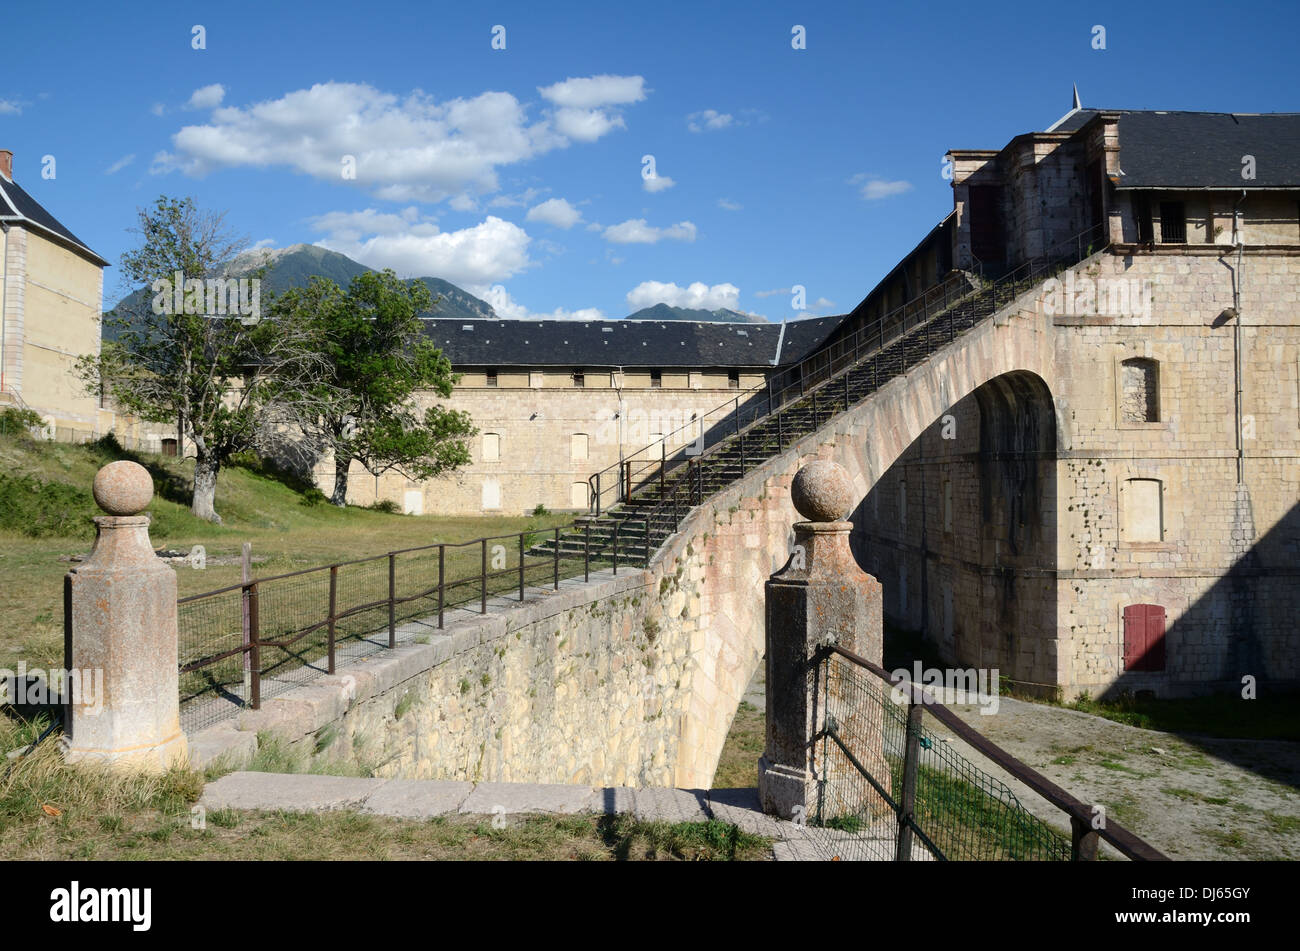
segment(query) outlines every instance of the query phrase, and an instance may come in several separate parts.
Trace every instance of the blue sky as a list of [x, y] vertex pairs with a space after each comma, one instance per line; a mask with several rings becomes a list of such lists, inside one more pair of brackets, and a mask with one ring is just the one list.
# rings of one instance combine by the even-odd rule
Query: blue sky
[[[340, 3], [21, 4], [6, 10], [6, 66], [0, 78], [0, 147], [15, 151], [15, 178], [78, 236], [113, 263], [132, 245], [136, 209], [160, 195], [192, 195], [201, 207], [228, 211], [228, 223], [256, 246], [320, 243], [372, 266], [443, 277], [491, 301], [503, 316], [618, 317], [654, 302], [745, 310], [777, 320], [797, 315], [789, 288], [806, 288], [806, 314], [847, 312], [952, 207], [941, 159], [948, 148], [999, 148], [1016, 134], [1046, 127], [1067, 110], [1074, 82], [1086, 107], [1296, 112], [1296, 4], [1124, 3], [1010, 4], [973, 16], [970, 4], [819, 4]], [[105, 273], [105, 303], [119, 297], [118, 267]], [[792, 49], [794, 26], [805, 29], [806, 49]], [[496, 25], [504, 26], [505, 50], [491, 48]], [[195, 25], [203, 26], [206, 49], [193, 49]], [[1105, 49], [1092, 48], [1097, 25], [1105, 27]], [[54, 156], [54, 178], [42, 178], [44, 157]], [[644, 178], [646, 155], [654, 157], [656, 179]], [[348, 155], [355, 159], [355, 178], [343, 174]]]

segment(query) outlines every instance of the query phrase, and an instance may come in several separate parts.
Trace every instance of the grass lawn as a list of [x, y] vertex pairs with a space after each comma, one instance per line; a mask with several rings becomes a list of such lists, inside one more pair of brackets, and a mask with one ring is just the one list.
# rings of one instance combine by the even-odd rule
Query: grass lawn
[[[55, 735], [0, 774], [0, 834], [8, 859], [283, 860], [337, 861], [351, 859], [452, 860], [767, 860], [771, 853], [771, 840], [742, 832], [733, 825], [717, 821], [689, 823], [641, 822], [629, 816], [512, 816], [498, 829], [487, 816], [451, 816], [422, 821], [360, 815], [353, 810], [318, 814], [216, 810], [200, 816], [192, 812], [206, 776], [196, 771], [175, 769], [162, 776], [123, 775], [88, 766], [70, 767], [63, 763]], [[15, 750], [34, 739], [42, 725], [0, 718], [0, 749]]]
[[[219, 477], [215, 503], [225, 522], [217, 526], [193, 517], [188, 511], [191, 462], [156, 456], [137, 456], [101, 445], [58, 445], [4, 434], [0, 439], [0, 573], [5, 581], [0, 599], [0, 667], [13, 668], [20, 659], [42, 668], [63, 662], [62, 577], [72, 565], [59, 557], [89, 552], [95, 533], [90, 517], [99, 513], [90, 492], [96, 470], [116, 458], [134, 458], [152, 471], [156, 488], [150, 534], [155, 547], [189, 551], [195, 544], [206, 547], [207, 568], [177, 567], [179, 596], [210, 590], [240, 581], [239, 553], [243, 542], [251, 542], [255, 578], [405, 548], [569, 524], [571, 516], [470, 517], [404, 516], [353, 507], [340, 509], [325, 503], [311, 504], [305, 489], [256, 465], [224, 469]], [[463, 549], [456, 565], [466, 571], [477, 570], [478, 553]]]
[[714, 788], [751, 788], [757, 786], [758, 761], [764, 750], [765, 742], [765, 714], [763, 710], [743, 700], [739, 706], [724, 744], [712, 784]]

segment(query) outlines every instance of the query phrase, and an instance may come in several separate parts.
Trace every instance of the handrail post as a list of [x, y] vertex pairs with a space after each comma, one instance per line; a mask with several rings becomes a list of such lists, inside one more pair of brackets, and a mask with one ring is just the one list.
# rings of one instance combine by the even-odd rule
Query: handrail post
[[643, 567], [648, 568], [650, 560], [650, 521], [648, 515], [645, 519], [645, 555]]
[[525, 533], [521, 532], [519, 536], [519, 598], [520, 602], [524, 602], [525, 572], [525, 544]]
[[389, 591], [388, 598], [388, 648], [396, 647], [395, 639], [395, 553], [390, 552], [388, 556], [388, 587]]
[[487, 588], [487, 538], [481, 539], [481, 614], [486, 614]]
[[329, 597], [328, 620], [328, 673], [334, 675], [336, 667], [336, 639], [337, 589], [337, 565], [331, 565], [329, 571]]
[[559, 585], [560, 537], [560, 530], [557, 525], [554, 530], [553, 574], [554, 578], [553, 585], [554, 589], [558, 591]]
[[899, 811], [897, 818], [898, 827], [895, 861], [911, 861], [912, 855], [913, 828], [917, 773], [924, 706], [916, 702], [914, 694], [909, 703], [907, 713], [902, 787]]
[[613, 558], [613, 574], [616, 575], [618, 568], [618, 536], [621, 523], [621, 519], [617, 519], [614, 524], [614, 529], [612, 538]]
[[250, 637], [249, 644], [251, 675], [250, 707], [255, 710], [260, 709], [260, 614], [258, 588], [258, 583], [255, 581], [246, 586], [249, 606], [249, 615]]
[[589, 582], [590, 576], [590, 524], [589, 522], [584, 525], [584, 582]]
[[743, 431], [738, 434], [742, 477], [746, 472], [746, 458], [744, 436]]
[[738, 435], [741, 427], [739, 415], [738, 396], [733, 399], [733, 417], [735, 421], [735, 431]]
[[445, 544], [439, 544], [438, 589], [438, 629], [444, 629], [445, 584]]
[[665, 482], [666, 456], [666, 437], [661, 439], [661, 463], [659, 473], [659, 492], [661, 502], [664, 496]]
[[1095, 861], [1097, 857], [1099, 841], [1099, 831], [1091, 827], [1090, 823], [1079, 817], [1071, 815], [1072, 838], [1071, 855], [1071, 861]]
[[594, 475], [595, 481], [595, 491], [594, 495], [595, 503], [595, 515], [599, 516], [601, 512], [601, 475], [599, 472]]

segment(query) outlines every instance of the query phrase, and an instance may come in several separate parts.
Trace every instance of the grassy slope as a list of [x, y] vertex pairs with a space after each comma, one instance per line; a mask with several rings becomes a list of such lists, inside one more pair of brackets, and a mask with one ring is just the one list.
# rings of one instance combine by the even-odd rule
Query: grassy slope
[[[404, 548], [568, 523], [566, 516], [484, 518], [395, 515], [352, 507], [341, 509], [325, 504], [304, 506], [304, 495], [278, 479], [242, 467], [222, 470], [215, 503], [225, 522], [218, 527], [193, 517], [188, 510], [191, 463], [159, 457], [136, 457], [95, 446], [56, 445], [5, 435], [0, 437], [0, 472], [11, 479], [26, 476], [59, 487], [56, 499], [38, 498], [29, 492], [10, 492], [0, 523], [0, 667], [13, 667], [20, 659], [39, 667], [62, 662], [62, 577], [71, 565], [59, 556], [88, 553], [95, 532], [90, 517], [98, 512], [88, 491], [100, 466], [123, 456], [139, 459], [155, 476], [156, 496], [150, 508], [154, 546], [188, 551], [194, 544], [204, 545], [209, 559], [232, 558], [236, 564], [177, 569], [179, 592], [183, 597], [239, 581], [238, 557], [243, 541], [251, 542], [255, 565], [255, 577]], [[60, 524], [60, 534], [31, 538], [23, 532], [51, 508], [72, 512], [72, 518], [45, 519]]]

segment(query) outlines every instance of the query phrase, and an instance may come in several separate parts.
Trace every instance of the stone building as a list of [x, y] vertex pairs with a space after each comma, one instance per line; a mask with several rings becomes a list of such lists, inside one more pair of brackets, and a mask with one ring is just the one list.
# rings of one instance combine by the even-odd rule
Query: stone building
[[1052, 388], [1034, 373], [1006, 373], [950, 407], [875, 484], [855, 514], [858, 557], [883, 582], [890, 621], [919, 632], [946, 661], [994, 668], [1029, 690], [1189, 692], [1215, 685], [1241, 689], [1240, 679], [1300, 681], [1300, 391], [1300, 116], [1089, 110], [1076, 108], [1046, 131], [1019, 135], [1000, 150], [953, 150], [954, 210], [900, 269], [912, 277], [918, 295], [945, 278], [925, 263], [927, 254], [977, 278], [1011, 274], [1028, 261], [1073, 248], [1106, 248], [1086, 269], [1032, 286], [1026, 304], [1046, 318], [1056, 371]]
[[86, 392], [72, 370], [79, 355], [99, 352], [103, 269], [109, 263], [91, 250], [13, 180], [13, 152], [0, 149], [0, 296], [0, 405], [23, 405], [42, 415], [52, 438], [67, 432], [102, 433], [113, 429], [113, 414]]
[[[392, 471], [376, 478], [355, 462], [349, 476], [349, 502], [364, 505], [387, 498], [411, 513], [520, 515], [540, 504], [553, 511], [588, 511], [593, 474], [615, 467], [604, 479], [616, 479], [619, 460], [646, 457], [646, 447], [665, 440], [670, 453], [696, 441], [703, 428], [721, 424], [735, 408], [765, 395], [765, 384], [773, 371], [799, 361], [822, 344], [844, 317], [827, 317], [777, 324], [671, 321], [429, 320], [428, 333], [463, 377], [446, 405], [469, 413], [480, 432], [471, 442], [473, 463], [455, 473], [422, 484]], [[314, 468], [318, 483], [327, 494], [333, 482], [333, 460], [327, 456]]]

